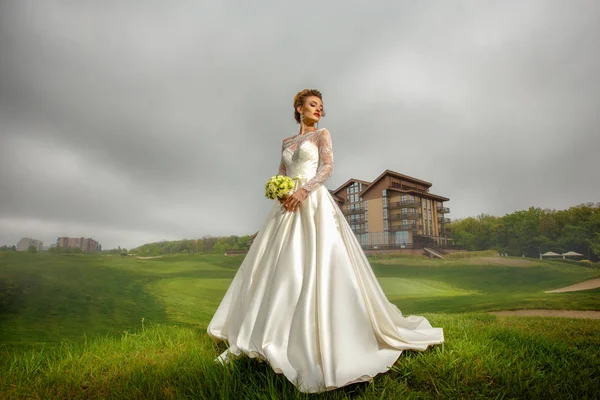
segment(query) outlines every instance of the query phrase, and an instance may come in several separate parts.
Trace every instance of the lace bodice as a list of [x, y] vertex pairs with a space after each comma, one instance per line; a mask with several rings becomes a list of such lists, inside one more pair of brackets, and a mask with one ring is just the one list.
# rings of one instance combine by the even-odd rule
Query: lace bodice
[[288, 176], [294, 178], [305, 178], [309, 180], [302, 187], [310, 193], [327, 180], [331, 175], [333, 171], [333, 154], [330, 133], [324, 128], [311, 132], [284, 139], [282, 145], [281, 164], [280, 162], [279, 174]]

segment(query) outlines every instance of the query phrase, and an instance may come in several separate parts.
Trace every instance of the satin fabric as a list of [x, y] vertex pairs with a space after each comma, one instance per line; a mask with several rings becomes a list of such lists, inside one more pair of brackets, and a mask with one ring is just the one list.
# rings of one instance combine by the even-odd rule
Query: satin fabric
[[[433, 328], [424, 317], [414, 316], [404, 317], [399, 309], [388, 301], [379, 284], [362, 249], [344, 216], [327, 189], [321, 185], [313, 191], [295, 212], [288, 212], [276, 201], [233, 280], [208, 327], [208, 334], [215, 339], [227, 341], [230, 348], [217, 359], [221, 362], [228, 362], [233, 358], [242, 354], [267, 360], [276, 373], [282, 373], [303, 392], [318, 392], [337, 388], [355, 382], [368, 381], [377, 374], [387, 371], [405, 349], [424, 350], [430, 345], [444, 342], [442, 328]], [[296, 191], [307, 182], [308, 177], [295, 175]]]

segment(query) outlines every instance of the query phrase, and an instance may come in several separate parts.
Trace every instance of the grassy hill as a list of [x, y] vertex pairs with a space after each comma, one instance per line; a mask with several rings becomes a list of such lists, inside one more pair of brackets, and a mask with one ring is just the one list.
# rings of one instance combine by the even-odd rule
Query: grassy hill
[[[0, 397], [85, 398], [121, 397], [174, 398], [247, 398], [249, 393], [266, 398], [303, 398], [285, 379], [253, 360], [240, 360], [227, 368], [217, 368], [212, 361], [224, 347], [207, 339], [204, 330], [243, 258], [218, 255], [177, 256], [148, 259], [110, 255], [61, 255], [4, 252], [0, 257]], [[371, 257], [372, 266], [389, 299], [400, 307], [404, 314], [426, 315], [434, 325], [445, 328], [446, 343], [423, 353], [405, 353], [390, 373], [377, 377], [374, 384], [362, 384], [318, 396], [325, 398], [356, 396], [364, 398], [429, 397], [471, 397], [591, 398], [600, 382], [600, 362], [597, 349], [600, 344], [600, 321], [547, 318], [500, 317], [478, 312], [503, 309], [536, 308], [600, 310], [600, 290], [550, 294], [545, 291], [600, 276], [600, 271], [572, 265], [535, 260], [480, 258], [431, 260], [415, 257]]]

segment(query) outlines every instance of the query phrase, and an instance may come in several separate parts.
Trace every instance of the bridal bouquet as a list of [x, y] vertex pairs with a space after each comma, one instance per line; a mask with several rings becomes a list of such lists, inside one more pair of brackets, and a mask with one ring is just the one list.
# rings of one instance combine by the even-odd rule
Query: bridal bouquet
[[294, 187], [295, 185], [294, 181], [290, 178], [286, 176], [281, 175], [277, 175], [270, 178], [267, 182], [265, 188], [265, 196], [270, 199], [274, 199], [286, 196]]

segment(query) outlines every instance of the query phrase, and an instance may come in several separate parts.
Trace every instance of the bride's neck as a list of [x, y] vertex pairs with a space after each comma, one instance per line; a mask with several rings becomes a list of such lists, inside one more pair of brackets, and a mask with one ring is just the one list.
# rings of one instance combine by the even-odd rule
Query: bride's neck
[[313, 125], [307, 125], [303, 123], [302, 122], [300, 127], [299, 134], [300, 135], [305, 134], [316, 131], [318, 129]]

